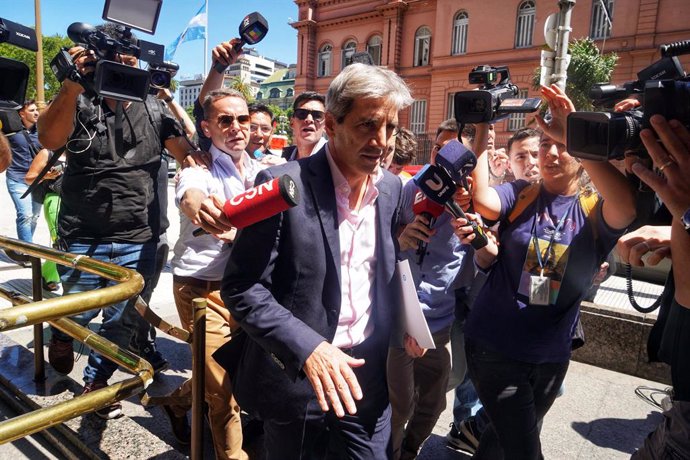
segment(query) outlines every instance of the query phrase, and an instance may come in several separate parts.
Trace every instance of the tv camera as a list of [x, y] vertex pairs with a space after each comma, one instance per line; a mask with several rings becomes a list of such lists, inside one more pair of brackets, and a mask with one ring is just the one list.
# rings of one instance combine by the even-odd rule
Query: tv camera
[[519, 88], [511, 80], [509, 70], [507, 66], [494, 67], [486, 65], [481, 65], [473, 69], [469, 74], [469, 83], [481, 85], [477, 90], [461, 91], [454, 94], [455, 119], [459, 123], [479, 123], [496, 122], [506, 118], [510, 115], [516, 113], [531, 113], [537, 110], [541, 102], [540, 98], [530, 98], [524, 99], [518, 98]]
[[580, 158], [604, 161], [623, 158], [625, 151], [644, 156], [646, 152], [639, 136], [641, 130], [650, 126], [649, 119], [657, 113], [668, 119], [676, 119], [690, 128], [690, 79], [683, 70], [677, 56], [690, 53], [690, 40], [660, 46], [661, 59], [637, 73], [638, 80], [618, 86], [609, 84], [595, 85], [589, 92], [596, 106], [608, 106], [634, 94], [641, 101], [641, 108], [624, 112], [575, 112], [568, 115], [567, 148], [570, 154]]

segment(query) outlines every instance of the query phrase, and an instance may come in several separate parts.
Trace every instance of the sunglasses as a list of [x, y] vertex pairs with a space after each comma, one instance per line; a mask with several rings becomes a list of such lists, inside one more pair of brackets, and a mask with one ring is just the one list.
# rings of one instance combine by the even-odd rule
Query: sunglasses
[[227, 129], [231, 127], [236, 120], [239, 125], [246, 125], [250, 123], [250, 115], [240, 115], [236, 117], [231, 115], [220, 115], [217, 119], [217, 124], [220, 129]]
[[322, 121], [325, 115], [323, 111], [302, 109], [295, 109], [293, 116], [300, 120], [306, 120], [309, 115], [311, 115], [314, 121]]

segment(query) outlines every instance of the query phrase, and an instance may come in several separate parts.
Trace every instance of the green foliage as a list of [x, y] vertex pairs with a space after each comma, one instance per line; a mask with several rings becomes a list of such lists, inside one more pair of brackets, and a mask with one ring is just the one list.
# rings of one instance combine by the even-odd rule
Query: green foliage
[[[43, 50], [44, 84], [45, 97], [46, 101], [50, 100], [56, 95], [60, 88], [60, 84], [55, 77], [50, 67], [50, 62], [63, 46], [69, 47], [73, 45], [72, 41], [66, 37], [56, 35], [54, 36], [43, 36], [42, 42]], [[30, 69], [28, 86], [26, 96], [27, 99], [36, 99], [36, 53], [26, 50], [4, 43], [0, 45], [0, 56], [20, 61], [26, 64]]]
[[171, 79], [170, 87], [169, 89], [171, 93], [175, 93], [177, 90], [179, 86], [179, 81], [175, 79]]
[[226, 87], [232, 89], [236, 90], [243, 94], [248, 103], [251, 103], [254, 99], [250, 83], [245, 82], [239, 75], [233, 77], [226, 83]]
[[[590, 111], [594, 109], [588, 92], [594, 84], [608, 82], [615, 67], [618, 57], [615, 53], [601, 54], [594, 41], [589, 38], [581, 38], [570, 42], [569, 49], [571, 60], [567, 72], [566, 92], [573, 102], [577, 111]], [[540, 70], [538, 67], [533, 76], [533, 89], [539, 89]]]
[[196, 125], [196, 119], [193, 112], [193, 105], [192, 105], [185, 107], [185, 110], [188, 115], [194, 124]]
[[268, 106], [273, 113], [276, 120], [277, 125], [275, 131], [276, 134], [287, 135], [290, 143], [292, 140], [292, 131], [289, 122], [292, 110], [291, 108], [287, 109], [282, 109], [278, 106], [272, 104]]

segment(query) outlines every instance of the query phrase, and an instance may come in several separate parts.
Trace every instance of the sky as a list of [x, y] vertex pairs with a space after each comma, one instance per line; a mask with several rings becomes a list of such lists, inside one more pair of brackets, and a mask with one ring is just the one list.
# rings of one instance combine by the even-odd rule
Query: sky
[[[257, 11], [265, 17], [269, 25], [268, 35], [254, 47], [259, 54], [289, 64], [297, 62], [297, 31], [287, 24], [297, 19], [298, 15], [297, 7], [293, 0], [255, 0], [251, 1], [227, 0], [208, 0], [208, 65], [211, 66], [210, 57], [211, 49], [219, 43], [238, 36], [239, 23], [247, 14]], [[43, 35], [67, 35], [67, 27], [74, 22], [84, 22], [95, 25], [103, 22], [102, 17], [105, 0], [41, 0], [41, 18]], [[167, 46], [175, 40], [203, 4], [203, 0], [163, 0], [162, 6], [155, 35], [134, 31], [138, 38]], [[204, 40], [196, 40], [182, 43], [178, 46], [174, 59], [181, 67], [177, 78], [203, 73]], [[0, 0], [0, 17], [30, 27], [35, 26], [34, 0]]]

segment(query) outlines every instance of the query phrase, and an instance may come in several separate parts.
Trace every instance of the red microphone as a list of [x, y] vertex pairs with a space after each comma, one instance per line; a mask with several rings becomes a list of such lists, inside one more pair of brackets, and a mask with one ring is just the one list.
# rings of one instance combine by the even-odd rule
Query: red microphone
[[[299, 201], [299, 192], [293, 179], [288, 175], [284, 175], [249, 189], [242, 193], [226, 201], [223, 207], [223, 212], [234, 227], [241, 229], [268, 218], [297, 205]], [[200, 236], [209, 232], [201, 228], [193, 231], [193, 236]]]
[[[413, 206], [413, 211], [415, 215], [421, 215], [428, 219], [429, 223], [428, 229], [434, 224], [436, 218], [440, 216], [445, 210], [444, 206], [429, 199], [420, 190], [415, 196], [415, 200]], [[418, 256], [418, 264], [421, 265], [427, 250], [427, 243], [421, 240], [418, 243], [418, 247], [416, 253]]]

